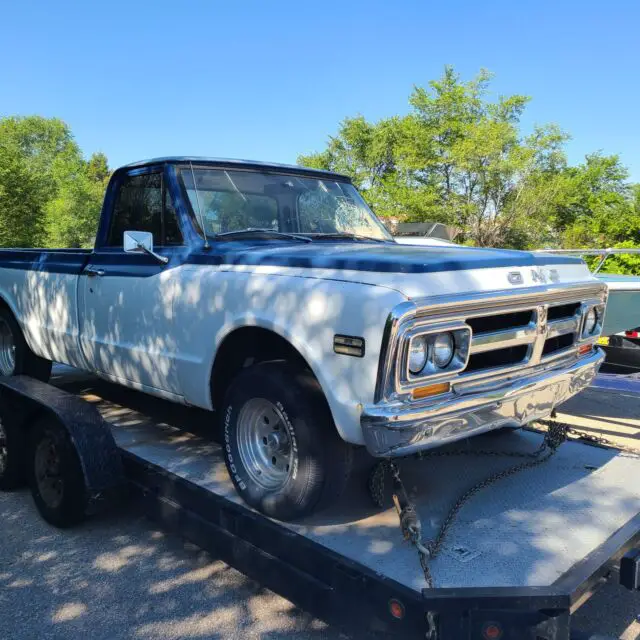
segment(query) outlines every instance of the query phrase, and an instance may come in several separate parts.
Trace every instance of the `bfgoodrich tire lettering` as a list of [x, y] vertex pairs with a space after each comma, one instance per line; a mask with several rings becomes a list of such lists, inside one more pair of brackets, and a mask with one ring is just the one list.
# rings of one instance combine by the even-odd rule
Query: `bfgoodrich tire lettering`
[[228, 472], [239, 494], [250, 505], [268, 515], [283, 520], [298, 519], [324, 507], [337, 498], [346, 485], [352, 462], [352, 447], [341, 440], [334, 426], [327, 403], [315, 378], [307, 371], [292, 367], [284, 363], [264, 363], [244, 369], [230, 385], [222, 414], [223, 448]]

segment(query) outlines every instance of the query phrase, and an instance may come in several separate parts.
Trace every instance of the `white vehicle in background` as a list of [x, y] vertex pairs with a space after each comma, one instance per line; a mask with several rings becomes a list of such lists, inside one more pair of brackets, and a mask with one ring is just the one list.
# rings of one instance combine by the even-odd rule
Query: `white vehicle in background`
[[521, 426], [550, 414], [554, 407], [590, 384], [604, 357], [596, 345], [604, 320], [606, 288], [577, 257], [470, 248], [449, 244], [417, 248], [398, 244], [369, 209], [346, 176], [299, 167], [201, 158], [160, 158], [119, 168], [108, 186], [94, 250], [0, 250], [0, 373], [48, 378], [52, 361], [65, 363], [150, 394], [218, 412], [210, 431], [222, 439], [227, 468], [238, 492], [248, 504], [278, 519], [297, 519], [336, 499], [349, 476], [353, 446], [365, 446], [373, 457], [401, 456], [506, 426]]

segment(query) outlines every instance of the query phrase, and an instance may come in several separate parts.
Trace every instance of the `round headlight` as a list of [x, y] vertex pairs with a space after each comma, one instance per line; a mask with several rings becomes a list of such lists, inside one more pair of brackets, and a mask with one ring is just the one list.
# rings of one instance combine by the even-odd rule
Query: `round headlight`
[[593, 308], [591, 308], [586, 315], [584, 327], [583, 336], [586, 337], [594, 333], [597, 325], [598, 319], [597, 311]]
[[433, 358], [436, 365], [440, 368], [444, 368], [448, 366], [453, 358], [454, 352], [454, 340], [451, 332], [443, 333], [437, 335], [433, 343]]
[[427, 341], [425, 336], [417, 336], [413, 338], [412, 337], [409, 348], [409, 369], [412, 374], [418, 374], [425, 366], [427, 359]]

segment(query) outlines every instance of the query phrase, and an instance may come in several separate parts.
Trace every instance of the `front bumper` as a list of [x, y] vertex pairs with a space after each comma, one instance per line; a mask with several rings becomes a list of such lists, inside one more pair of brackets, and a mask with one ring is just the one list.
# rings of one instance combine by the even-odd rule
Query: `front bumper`
[[432, 448], [470, 436], [505, 426], [521, 426], [549, 415], [555, 407], [590, 385], [604, 360], [602, 349], [594, 349], [591, 353], [568, 364], [536, 369], [524, 377], [496, 383], [486, 382], [465, 387], [462, 381], [453, 384], [453, 391], [440, 401], [434, 398], [420, 402], [382, 403], [366, 406], [361, 416], [361, 424], [367, 449], [374, 456], [379, 457], [408, 455], [420, 450]]

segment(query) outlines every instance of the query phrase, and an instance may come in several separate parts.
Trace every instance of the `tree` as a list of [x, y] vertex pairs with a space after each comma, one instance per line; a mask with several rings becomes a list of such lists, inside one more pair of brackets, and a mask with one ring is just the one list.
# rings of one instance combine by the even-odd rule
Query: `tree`
[[109, 173], [106, 157], [100, 153], [93, 155], [87, 163], [83, 157], [67, 125], [60, 120], [32, 116], [28, 117], [12, 117], [0, 119], [0, 245], [22, 247], [37, 246], [77, 247], [90, 245], [96, 230], [102, 198]]
[[[568, 136], [555, 125], [538, 126], [527, 136], [520, 131], [520, 119], [530, 98], [520, 95], [502, 96], [491, 102], [488, 97], [491, 74], [483, 70], [471, 81], [464, 82], [452, 67], [446, 67], [442, 77], [429, 83], [428, 88], [415, 87], [409, 98], [411, 109], [408, 114], [370, 123], [361, 116], [344, 120], [324, 151], [299, 158], [301, 164], [348, 173], [379, 215], [407, 221], [433, 220], [461, 228], [464, 240], [480, 246], [557, 246], [588, 234], [590, 243], [605, 233], [615, 232], [619, 239], [620, 222], [629, 210], [629, 191], [625, 183], [627, 175], [616, 156], [590, 155], [583, 165], [569, 168], [564, 150]], [[578, 226], [589, 223], [588, 233]]]

